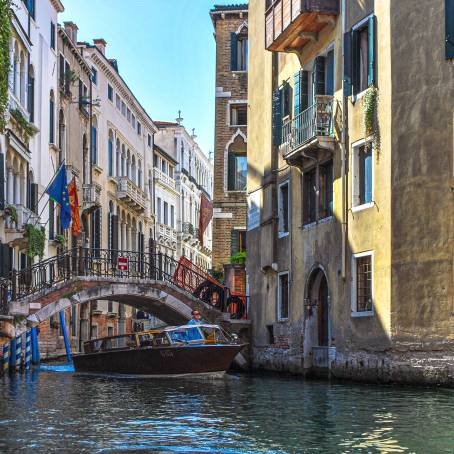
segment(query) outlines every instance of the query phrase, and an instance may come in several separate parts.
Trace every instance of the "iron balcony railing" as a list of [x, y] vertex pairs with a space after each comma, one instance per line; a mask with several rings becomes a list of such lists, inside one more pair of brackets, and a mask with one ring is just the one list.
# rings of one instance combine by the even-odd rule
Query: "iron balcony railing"
[[282, 131], [282, 144], [287, 147], [287, 152], [295, 151], [307, 143], [318, 137], [328, 137], [333, 135], [333, 97], [324, 95], [316, 95], [314, 104], [292, 119], [283, 124]]

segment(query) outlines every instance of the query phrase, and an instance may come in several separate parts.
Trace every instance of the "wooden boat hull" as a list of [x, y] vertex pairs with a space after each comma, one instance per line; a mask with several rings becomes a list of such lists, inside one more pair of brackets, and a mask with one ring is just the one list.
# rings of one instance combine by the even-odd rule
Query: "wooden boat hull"
[[218, 375], [228, 370], [235, 356], [246, 345], [226, 344], [216, 344], [208, 345], [179, 346], [175, 345], [159, 347], [145, 347], [133, 349], [119, 349], [101, 352], [75, 355], [73, 360], [76, 372], [106, 373], [149, 376], [153, 376], [204, 375]]

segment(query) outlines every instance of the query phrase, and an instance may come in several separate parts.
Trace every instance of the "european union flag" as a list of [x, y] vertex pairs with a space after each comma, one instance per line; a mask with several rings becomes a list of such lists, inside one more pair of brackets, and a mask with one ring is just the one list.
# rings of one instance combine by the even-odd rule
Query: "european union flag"
[[63, 164], [52, 182], [46, 191], [50, 198], [52, 198], [56, 203], [60, 205], [60, 209], [61, 225], [63, 229], [67, 229], [69, 227], [71, 219], [71, 213], [69, 196], [66, 172], [66, 168]]

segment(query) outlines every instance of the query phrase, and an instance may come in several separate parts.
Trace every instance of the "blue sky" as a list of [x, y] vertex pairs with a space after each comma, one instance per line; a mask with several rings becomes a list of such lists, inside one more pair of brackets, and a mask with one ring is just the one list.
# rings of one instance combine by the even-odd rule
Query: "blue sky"
[[70, 19], [79, 26], [78, 39], [91, 42], [93, 38], [103, 38], [107, 41], [106, 56], [117, 59], [120, 73], [153, 120], [174, 121], [177, 117], [178, 110], [181, 109], [185, 125], [189, 132], [196, 127], [197, 141], [205, 153], [213, 150], [214, 132], [215, 68], [215, 44], [209, 11], [214, 4], [229, 4], [235, 1], [228, 0], [62, 0], [66, 10], [59, 18], [60, 23]]

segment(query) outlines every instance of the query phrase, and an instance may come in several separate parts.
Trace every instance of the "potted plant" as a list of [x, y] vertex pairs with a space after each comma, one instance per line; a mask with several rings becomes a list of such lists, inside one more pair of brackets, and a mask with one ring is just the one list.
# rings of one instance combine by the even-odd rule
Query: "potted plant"
[[64, 236], [60, 234], [57, 234], [54, 239], [54, 241], [58, 243], [59, 246], [63, 248], [65, 245], [66, 241]]
[[13, 223], [17, 222], [17, 211], [15, 206], [13, 205], [7, 205], [5, 208], [4, 212], [7, 217], [8, 215]]

